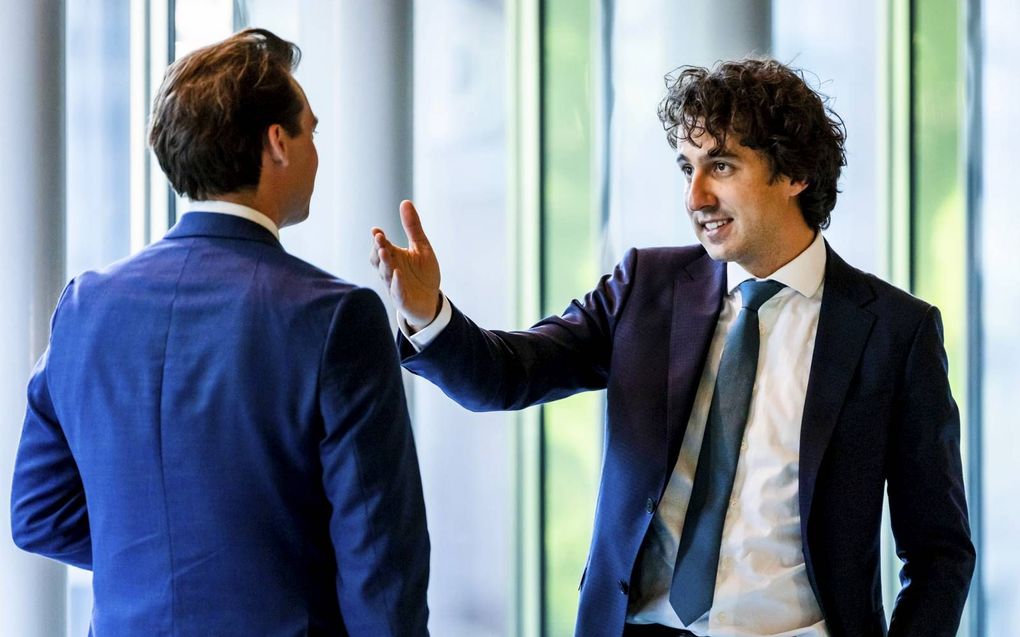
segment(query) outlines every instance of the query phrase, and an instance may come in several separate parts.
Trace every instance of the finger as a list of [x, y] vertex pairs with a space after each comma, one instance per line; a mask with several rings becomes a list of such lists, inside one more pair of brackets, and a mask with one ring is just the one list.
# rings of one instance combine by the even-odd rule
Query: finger
[[380, 254], [378, 250], [373, 250], [370, 256], [370, 262], [380, 278], [389, 284], [389, 278], [391, 273], [391, 269], [387, 268], [383, 263], [380, 257]]
[[371, 228], [372, 239], [369, 257], [370, 264], [376, 269], [379, 265], [380, 261], [378, 252], [382, 248], [387, 248], [389, 243], [383, 230], [377, 227]]
[[420, 218], [412, 202], [408, 200], [403, 200], [400, 205], [400, 216], [402, 225], [410, 245], [413, 247], [417, 244], [420, 245], [429, 245], [429, 241], [425, 233], [421, 224]]
[[377, 253], [380, 263], [377, 269], [379, 270], [381, 276], [388, 282], [392, 276], [393, 271], [397, 264], [396, 259], [393, 253], [390, 249], [378, 249]]
[[374, 227], [371, 229], [372, 239], [373, 243], [379, 247], [383, 247], [390, 243], [385, 233], [385, 231], [378, 227]]
[[400, 279], [401, 275], [399, 270], [395, 269], [391, 271], [391, 276], [388, 281], [390, 298], [391, 297], [399, 309], [402, 309], [404, 304], [402, 283]]
[[389, 240], [384, 231], [383, 232], [380, 228], [377, 232], [373, 232], [373, 243], [379, 248], [385, 248], [391, 246], [392, 244]]

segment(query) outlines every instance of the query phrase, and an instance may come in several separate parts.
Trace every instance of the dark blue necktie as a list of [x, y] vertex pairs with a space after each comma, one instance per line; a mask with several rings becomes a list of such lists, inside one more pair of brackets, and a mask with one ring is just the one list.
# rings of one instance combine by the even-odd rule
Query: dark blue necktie
[[670, 591], [670, 603], [687, 627], [710, 609], [714, 593], [722, 532], [732, 489], [756, 375], [759, 349], [759, 330], [758, 309], [785, 286], [777, 282], [748, 280], [739, 285], [743, 307], [726, 338], [696, 469], [690, 500], [686, 514]]

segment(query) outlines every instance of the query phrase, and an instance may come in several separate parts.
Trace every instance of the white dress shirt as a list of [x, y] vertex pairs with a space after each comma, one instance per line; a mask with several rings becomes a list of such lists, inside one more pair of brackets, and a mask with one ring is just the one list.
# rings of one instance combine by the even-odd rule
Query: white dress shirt
[[822, 296], [826, 251], [820, 232], [807, 249], [768, 278], [787, 285], [758, 310], [761, 341], [757, 375], [722, 536], [719, 565], [711, 610], [687, 627], [680, 621], [668, 600], [674, 566], [725, 339], [741, 308], [739, 284], [754, 277], [734, 262], [727, 264], [727, 294], [720, 314], [674, 471], [655, 515], [641, 557], [641, 579], [627, 615], [630, 623], [657, 623], [715, 637], [824, 637], [828, 634], [808, 579], [802, 551], [798, 491], [801, 422]]
[[[761, 335], [758, 370], [721, 541], [719, 565], [712, 607], [704, 616], [685, 627], [668, 601], [674, 566], [725, 339], [741, 308], [739, 284], [754, 277], [736, 263], [727, 263], [727, 294], [718, 320], [677, 461], [641, 552], [640, 581], [635, 581], [627, 622], [685, 628], [697, 635], [717, 637], [828, 637], [821, 612], [809, 583], [802, 551], [798, 490], [801, 422], [824, 285], [826, 249], [821, 232], [807, 249], [768, 278], [787, 285], [758, 310]], [[451, 321], [450, 302], [444, 297], [441, 311], [433, 323], [411, 336], [404, 320], [399, 321], [401, 330], [418, 352], [427, 347]]]
[[258, 224], [270, 231], [279, 240], [279, 228], [268, 216], [252, 208], [236, 203], [218, 200], [208, 201], [189, 201], [187, 209], [183, 214], [194, 212], [206, 212], [224, 214], [240, 217]]

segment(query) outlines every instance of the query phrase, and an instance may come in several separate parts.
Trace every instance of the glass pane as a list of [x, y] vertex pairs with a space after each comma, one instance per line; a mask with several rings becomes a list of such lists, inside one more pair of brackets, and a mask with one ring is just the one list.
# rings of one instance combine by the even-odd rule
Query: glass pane
[[983, 531], [979, 546], [982, 563], [982, 581], [973, 584], [983, 586], [984, 612], [983, 622], [986, 635], [1020, 635], [1020, 547], [1015, 540], [1020, 524], [1020, 507], [1016, 506], [1016, 458], [1020, 456], [1020, 430], [1016, 425], [1016, 397], [1020, 382], [1020, 336], [1017, 331], [1017, 318], [1020, 313], [1020, 287], [1017, 276], [1016, 237], [1020, 236], [1020, 216], [1016, 215], [1015, 149], [1020, 147], [1020, 87], [1016, 80], [1020, 56], [1020, 42], [1015, 35], [1020, 29], [1020, 6], [1012, 0], [985, 0], [982, 7], [984, 31], [982, 112], [984, 137], [981, 164], [982, 216], [978, 246], [981, 264], [983, 365], [982, 376], [982, 495]]
[[100, 267], [128, 255], [130, 244], [130, 170], [129, 161], [130, 139], [130, 119], [129, 0], [80, 0], [67, 3], [66, 93], [67, 105], [67, 270], [69, 278], [87, 269]]
[[[940, 308], [944, 327], [944, 342], [949, 364], [949, 378], [961, 417], [961, 448], [965, 479], [969, 474], [968, 397], [968, 323], [967, 238], [968, 226], [965, 129], [965, 94], [967, 67], [964, 36], [965, 4], [954, 0], [934, 0], [912, 4], [913, 50], [911, 122], [912, 130], [911, 166], [912, 170], [912, 292]], [[960, 633], [967, 636], [972, 610], [969, 606], [964, 609]], [[973, 485], [967, 481], [968, 496]]]
[[826, 238], [837, 252], [849, 263], [868, 272], [884, 275], [884, 228], [889, 214], [880, 171], [887, 167], [880, 159], [886, 152], [886, 131], [878, 124], [883, 120], [881, 110], [887, 107], [879, 99], [886, 72], [880, 41], [886, 3], [874, 0], [852, 3], [820, 3], [809, 0], [773, 0], [773, 55], [779, 60], [805, 70], [809, 84], [831, 99], [830, 105], [843, 119], [848, 132], [846, 147], [847, 164], [843, 170], [839, 185], [840, 191]]
[[233, 0], [176, 0], [173, 4], [175, 25], [175, 42], [174, 51], [176, 59], [198, 48], [228, 37], [233, 31], [233, 18], [234, 4]]
[[[130, 250], [130, 65], [130, 31], [129, 0], [73, 0], [66, 3], [66, 174], [67, 184], [66, 224], [67, 278], [73, 277], [85, 270], [99, 268], [128, 254]], [[67, 631], [69, 636], [88, 635], [93, 602], [91, 572], [69, 567]]]
[[[602, 267], [604, 271], [613, 266], [629, 248], [670, 245], [689, 245], [697, 242], [684, 207], [684, 181], [657, 115], [657, 108], [665, 93], [665, 76], [682, 65], [712, 66], [719, 59], [734, 59], [769, 50], [769, 16], [762, 6], [747, 2], [730, 2], [724, 11], [728, 20], [718, 20], [719, 8], [715, 2], [681, 3], [670, 0], [648, 0], [643, 2], [613, 2], [611, 37], [611, 96], [609, 130], [609, 215], [604, 237], [605, 247]], [[681, 24], [684, 37], [676, 37]]]
[[[515, 308], [508, 269], [513, 221], [507, 206], [507, 99], [506, 5], [500, 0], [429, 0], [414, 3], [414, 196], [443, 267], [443, 286], [452, 302], [481, 325], [492, 328], [514, 328]], [[512, 622], [514, 521], [513, 506], [514, 416], [506, 413], [472, 414], [448, 400], [431, 382], [414, 381], [414, 422], [423, 475], [433, 551], [430, 597], [432, 635], [497, 637], [510, 634]]]
[[[595, 239], [599, 219], [593, 169], [595, 164], [594, 121], [595, 105], [592, 31], [594, 3], [585, 0], [543, 3], [542, 64], [542, 245], [542, 311], [546, 314], [560, 314], [572, 299], [582, 296], [596, 283], [599, 273]], [[578, 585], [584, 568], [591, 535], [602, 448], [602, 394], [585, 393], [543, 407], [544, 553], [545, 610], [545, 634], [554, 637], [573, 635], [578, 604]]]

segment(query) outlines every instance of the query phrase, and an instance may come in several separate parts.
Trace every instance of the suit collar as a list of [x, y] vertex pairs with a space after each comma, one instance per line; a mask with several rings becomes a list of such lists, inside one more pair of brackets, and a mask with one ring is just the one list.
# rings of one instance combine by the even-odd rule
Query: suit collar
[[269, 230], [254, 222], [237, 216], [212, 212], [205, 212], [195, 211], [184, 214], [166, 235], [166, 239], [178, 239], [190, 237], [212, 237], [256, 241], [282, 248], [280, 242]]
[[256, 223], [267, 229], [279, 240], [279, 227], [271, 218], [258, 210], [242, 204], [221, 200], [207, 200], [203, 201], [189, 201], [187, 209], [184, 214], [192, 212], [206, 212], [227, 214], [247, 219]]

